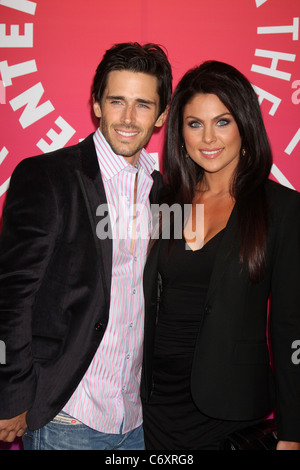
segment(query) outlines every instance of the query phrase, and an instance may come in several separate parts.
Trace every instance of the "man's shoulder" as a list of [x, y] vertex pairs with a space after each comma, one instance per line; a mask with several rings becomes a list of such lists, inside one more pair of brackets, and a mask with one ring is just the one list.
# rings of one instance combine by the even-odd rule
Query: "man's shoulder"
[[76, 144], [58, 149], [43, 155], [38, 155], [31, 158], [41, 159], [45, 160], [45, 156], [48, 160], [52, 159], [57, 160], [65, 159], [66, 160], [70, 159], [75, 158], [83, 151], [87, 151], [92, 150], [94, 145], [93, 140], [93, 134], [91, 134], [83, 140]]
[[65, 167], [69, 169], [79, 167], [82, 153], [88, 151], [92, 151], [93, 139], [93, 133], [84, 140], [76, 144], [58, 149], [44, 154], [41, 154], [25, 158], [18, 163], [15, 171], [28, 171], [38, 169], [38, 168], [51, 171], [51, 168], [62, 169]]

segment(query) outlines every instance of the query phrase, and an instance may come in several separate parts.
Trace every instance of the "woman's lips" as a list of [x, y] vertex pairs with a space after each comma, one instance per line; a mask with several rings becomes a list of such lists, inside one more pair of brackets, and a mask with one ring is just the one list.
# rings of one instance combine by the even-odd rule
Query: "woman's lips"
[[200, 151], [203, 156], [208, 159], [212, 159], [218, 156], [223, 150], [223, 148], [218, 148], [220, 149], [201, 149]]

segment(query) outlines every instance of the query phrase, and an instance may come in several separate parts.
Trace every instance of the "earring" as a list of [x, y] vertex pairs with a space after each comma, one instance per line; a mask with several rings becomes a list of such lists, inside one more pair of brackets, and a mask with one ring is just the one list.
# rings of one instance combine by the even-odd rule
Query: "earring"
[[190, 157], [185, 148], [184, 144], [182, 144], [182, 147], [181, 145], [183, 153], [185, 153], [185, 158], [188, 159]]
[[243, 157], [244, 156], [246, 155], [246, 150], [243, 148], [241, 152]]

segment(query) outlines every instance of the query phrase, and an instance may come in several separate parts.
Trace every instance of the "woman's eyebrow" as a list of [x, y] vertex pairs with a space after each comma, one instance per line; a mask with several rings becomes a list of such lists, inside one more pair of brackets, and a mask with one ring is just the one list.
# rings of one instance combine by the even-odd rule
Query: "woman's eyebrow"
[[[220, 119], [220, 118], [225, 116], [228, 115], [232, 116], [233, 115], [229, 112], [225, 112], [227, 113], [223, 113], [214, 117], [214, 118], [211, 119], [214, 120]], [[194, 119], [202, 121], [199, 117], [194, 116], [190, 115], [191, 116], [186, 116], [186, 119]]]

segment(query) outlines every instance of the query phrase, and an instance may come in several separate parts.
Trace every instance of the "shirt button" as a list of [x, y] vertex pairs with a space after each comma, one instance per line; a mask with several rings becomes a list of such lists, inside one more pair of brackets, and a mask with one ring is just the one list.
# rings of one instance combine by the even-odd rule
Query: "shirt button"
[[137, 293], [136, 292], [135, 288], [133, 291], [133, 294]]

